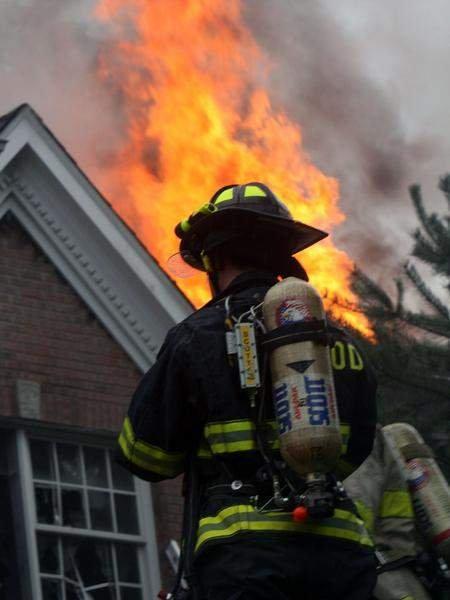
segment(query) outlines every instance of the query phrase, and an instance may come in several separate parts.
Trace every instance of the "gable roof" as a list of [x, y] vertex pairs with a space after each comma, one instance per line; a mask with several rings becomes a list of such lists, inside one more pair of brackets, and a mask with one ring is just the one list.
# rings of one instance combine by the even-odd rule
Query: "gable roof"
[[14, 119], [16, 115], [28, 106], [27, 104], [21, 104], [19, 106], [2, 116], [0, 116], [0, 134], [2, 130], [4, 128], [5, 128], [8, 123]]
[[29, 105], [24, 104], [0, 118], [0, 219], [11, 210], [22, 225], [140, 369], [144, 371], [152, 364], [168, 329], [192, 312], [192, 305], [149, 253], [137, 237], [84, 174], [77, 164]]

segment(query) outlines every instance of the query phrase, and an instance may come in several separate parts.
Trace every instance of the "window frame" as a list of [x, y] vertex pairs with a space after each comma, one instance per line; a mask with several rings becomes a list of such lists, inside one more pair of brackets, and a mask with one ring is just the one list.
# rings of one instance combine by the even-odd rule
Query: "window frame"
[[[136, 546], [141, 580], [142, 598], [156, 597], [160, 589], [160, 573], [151, 488], [151, 484], [134, 477], [139, 535], [72, 527], [54, 524], [43, 524], [38, 522], [34, 490], [34, 482], [29, 442], [32, 437], [52, 444], [59, 443], [73, 444], [79, 447], [83, 446], [98, 447], [110, 451], [114, 446], [112, 440], [99, 437], [68, 431], [58, 432], [35, 430], [29, 428], [16, 430], [16, 447], [21, 495], [23, 502], [22, 508], [24, 517], [23, 522], [26, 551], [27, 584], [35, 600], [42, 600], [41, 585], [37, 540], [37, 533], [52, 534], [56, 536], [89, 538], [116, 543], [131, 543]], [[84, 497], [87, 492], [86, 481], [81, 484]], [[108, 488], [108, 492], [112, 493], [113, 488]]]

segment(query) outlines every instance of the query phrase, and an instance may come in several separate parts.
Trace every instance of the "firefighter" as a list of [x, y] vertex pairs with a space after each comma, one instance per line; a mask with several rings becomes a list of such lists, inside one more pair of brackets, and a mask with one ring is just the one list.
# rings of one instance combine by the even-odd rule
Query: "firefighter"
[[[281, 278], [292, 276], [307, 280], [307, 273], [293, 255], [326, 237], [326, 233], [295, 220], [270, 189], [261, 183], [254, 182], [243, 185], [229, 185], [217, 191], [210, 201], [176, 227], [182, 259], [193, 268], [207, 272], [213, 297], [210, 302], [169, 331], [156, 362], [143, 378], [134, 395], [119, 438], [118, 461], [138, 477], [154, 482], [185, 473], [186, 512], [183, 538], [184, 568], [195, 597], [201, 600], [258, 600], [271, 599], [363, 600], [370, 599], [376, 576], [372, 544], [352, 502], [346, 497], [338, 498], [333, 517], [295, 523], [290, 513], [264, 509], [271, 497], [271, 481], [255, 432], [254, 412], [247, 396], [240, 387], [238, 367], [227, 354], [225, 335], [231, 320], [261, 304], [267, 291]], [[369, 369], [347, 335], [333, 328], [336, 343], [332, 355], [343, 445], [336, 475], [342, 479], [359, 466], [371, 452], [375, 430], [375, 383]], [[277, 448], [272, 401], [264, 404], [264, 433], [273, 464], [288, 478], [289, 470], [281, 460]], [[304, 483], [297, 477], [296, 486]]]
[[[377, 549], [380, 565], [374, 596], [377, 600], [431, 600], [438, 592], [437, 588], [444, 584], [448, 585], [438, 561], [435, 552], [431, 553], [415, 514], [409, 490], [397, 456], [386, 436], [389, 427], [378, 426], [373, 449], [367, 460], [351, 475], [344, 482], [345, 487], [355, 502]], [[429, 459], [432, 455], [430, 449], [423, 443], [408, 446]], [[435, 506], [439, 505], [439, 496], [435, 500]]]

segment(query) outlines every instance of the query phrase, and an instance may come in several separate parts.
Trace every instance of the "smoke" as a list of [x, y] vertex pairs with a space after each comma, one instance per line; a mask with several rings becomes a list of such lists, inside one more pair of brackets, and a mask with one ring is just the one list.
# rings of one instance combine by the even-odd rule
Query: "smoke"
[[[431, 3], [412, 3], [408, 0], [352, 1], [317, 0], [308, 2], [260, 0], [243, 0], [246, 22], [271, 61], [270, 91], [274, 104], [301, 125], [304, 146], [314, 162], [327, 174], [338, 178], [341, 186], [341, 205], [348, 219], [334, 234], [335, 240], [370, 275], [389, 279], [407, 255], [411, 245], [409, 234], [417, 224], [407, 191], [408, 185], [415, 182], [424, 184], [424, 195], [432, 208], [440, 209], [440, 196], [435, 190], [438, 176], [450, 169], [448, 115], [450, 52], [447, 26], [450, 10], [447, 0], [435, 0]], [[120, 95], [96, 76], [98, 54], [119, 33], [102, 25], [92, 16], [97, 0], [0, 0], [0, 115], [27, 101], [75, 157], [84, 171], [96, 181], [102, 165], [113, 160], [123, 138], [126, 115]], [[147, 158], [157, 175], [158, 169], [157, 147], [149, 147]]]
[[246, 0], [246, 18], [258, 41], [272, 59], [271, 94], [278, 107], [301, 125], [304, 145], [315, 163], [326, 173], [339, 178], [341, 189], [341, 204], [348, 220], [335, 233], [335, 241], [375, 278], [390, 279], [411, 248], [410, 232], [416, 225], [415, 215], [407, 191], [408, 186], [415, 182], [423, 183], [431, 206], [439, 209], [440, 197], [434, 192], [438, 176], [450, 169], [449, 153], [448, 110], [445, 99], [449, 97], [450, 83], [446, 75], [450, 66], [449, 42], [447, 26], [450, 9], [445, 0], [433, 1], [433, 8], [405, 0], [357, 3], [347, 0], [337, 3], [326, 0], [311, 2]]
[[92, 176], [99, 163], [119, 147], [122, 130], [121, 113], [118, 109], [118, 99], [112, 96], [99, 83], [95, 75], [97, 56], [99, 45], [105, 43], [107, 34], [93, 17], [94, 0], [0, 0], [0, 115], [23, 103], [29, 103], [43, 119], [46, 124], [77, 159], [82, 169]]

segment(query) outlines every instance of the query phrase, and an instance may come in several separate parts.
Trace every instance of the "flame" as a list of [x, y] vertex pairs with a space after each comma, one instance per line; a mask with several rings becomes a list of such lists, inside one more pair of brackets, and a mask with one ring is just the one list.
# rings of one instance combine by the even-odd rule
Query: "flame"
[[[120, 99], [126, 117], [123, 146], [107, 171], [96, 174], [115, 208], [130, 224], [162, 266], [177, 249], [177, 241], [173, 233], [174, 225], [208, 201], [214, 191], [225, 184], [264, 181], [287, 204], [295, 218], [330, 232], [344, 217], [338, 206], [338, 183], [314, 166], [303, 149], [300, 127], [272, 106], [266, 83], [271, 65], [243, 21], [243, 8], [240, 0], [101, 0], [96, 8], [96, 17], [116, 30], [116, 42], [105, 44], [99, 58], [98, 75]], [[335, 296], [344, 297], [347, 303], [357, 302], [348, 285], [353, 262], [328, 239], [301, 253], [301, 260], [310, 275], [312, 283], [329, 298]], [[210, 297], [204, 274], [193, 279], [177, 281], [178, 285], [197, 307]], [[363, 315], [353, 310], [334, 308], [338, 315], [369, 336], [371, 326]]]

